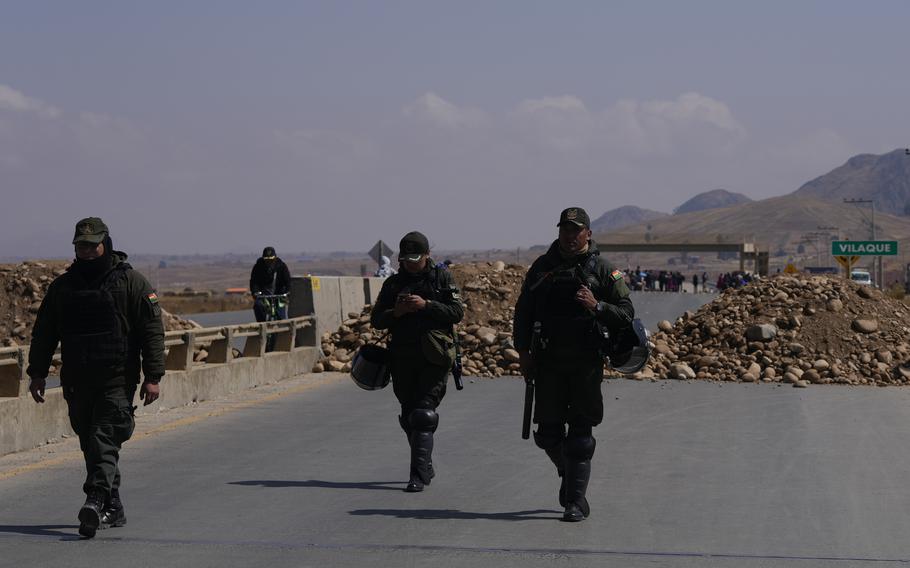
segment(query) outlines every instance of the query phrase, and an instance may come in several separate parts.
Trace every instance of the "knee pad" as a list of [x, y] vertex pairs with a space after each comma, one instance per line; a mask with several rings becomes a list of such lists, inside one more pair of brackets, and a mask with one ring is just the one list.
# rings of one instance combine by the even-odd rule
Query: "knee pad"
[[431, 409], [414, 409], [409, 415], [408, 420], [411, 427], [416, 431], [429, 432], [434, 432], [438, 425], [439, 418], [437, 413]]
[[567, 458], [580, 461], [589, 460], [592, 458], [595, 450], [596, 442], [591, 433], [591, 429], [589, 428], [579, 431], [575, 431], [571, 427], [568, 436], [564, 445], [564, 454]]
[[561, 444], [565, 438], [565, 431], [562, 424], [540, 424], [534, 434], [534, 440], [536, 445], [543, 450], [549, 450], [557, 448]]
[[399, 415], [398, 417], [398, 421], [403, 431], [407, 434], [409, 434], [411, 429], [408, 419], [403, 416]]

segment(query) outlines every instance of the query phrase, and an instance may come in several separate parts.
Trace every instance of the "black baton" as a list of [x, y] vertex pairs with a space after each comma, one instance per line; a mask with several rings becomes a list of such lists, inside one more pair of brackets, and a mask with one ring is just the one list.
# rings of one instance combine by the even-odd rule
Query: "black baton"
[[530, 350], [532, 368], [528, 371], [525, 379], [526, 383], [522, 429], [522, 439], [529, 440], [533, 411], [533, 407], [535, 391], [535, 377], [537, 370], [537, 366], [536, 357], [541, 337], [541, 322], [538, 321], [533, 323], [533, 329]]
[[529, 440], [532, 418], [534, 397], [535, 391], [535, 386], [533, 376], [526, 378], [526, 385], [524, 403], [524, 410], [522, 428], [522, 439]]

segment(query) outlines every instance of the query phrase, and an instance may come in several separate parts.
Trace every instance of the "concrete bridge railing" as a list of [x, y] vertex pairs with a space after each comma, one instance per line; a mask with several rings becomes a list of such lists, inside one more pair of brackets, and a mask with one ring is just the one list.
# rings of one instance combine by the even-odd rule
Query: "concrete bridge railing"
[[[167, 372], [162, 382], [160, 399], [153, 406], [137, 408], [137, 414], [176, 407], [225, 395], [309, 372], [321, 355], [320, 338], [324, 333], [336, 330], [350, 313], [360, 313], [365, 304], [374, 303], [384, 281], [380, 277], [292, 277], [288, 320], [169, 332], [165, 335]], [[25, 373], [29, 347], [0, 348], [0, 455], [35, 447], [51, 439], [72, 434], [61, 388], [47, 389], [45, 404], [35, 404], [28, 392], [28, 379]], [[275, 334], [274, 352], [265, 353], [268, 334]], [[206, 362], [195, 361], [198, 348], [207, 350]], [[233, 346], [242, 343], [241, 357], [234, 357]]]
[[[306, 315], [286, 320], [169, 332], [165, 334], [166, 358], [166, 374], [162, 381], [161, 396], [158, 402], [147, 409], [140, 406], [136, 413], [156, 412], [163, 407], [176, 407], [225, 395], [309, 372], [322, 353], [315, 338], [318, 319], [315, 315]], [[28, 390], [29, 379], [25, 373], [28, 357], [28, 346], [13, 348], [0, 348], [0, 455], [35, 447], [51, 439], [73, 434], [69, 424], [66, 407], [61, 388], [47, 389], [45, 404], [35, 404]], [[242, 357], [234, 357], [233, 341], [243, 339]], [[204, 362], [193, 360], [198, 348], [204, 348], [208, 354]], [[266, 353], [266, 343], [269, 334], [275, 334], [274, 350]]]

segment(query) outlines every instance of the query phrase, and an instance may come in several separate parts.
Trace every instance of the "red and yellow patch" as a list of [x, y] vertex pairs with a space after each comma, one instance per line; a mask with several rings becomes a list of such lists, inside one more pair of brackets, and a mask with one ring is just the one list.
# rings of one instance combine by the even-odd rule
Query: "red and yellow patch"
[[158, 303], [159, 300], [157, 294], [154, 292], [147, 294], [148, 301], [153, 304]]
[[613, 280], [617, 281], [623, 278], [623, 274], [622, 272], [618, 270], [613, 270], [610, 275]]

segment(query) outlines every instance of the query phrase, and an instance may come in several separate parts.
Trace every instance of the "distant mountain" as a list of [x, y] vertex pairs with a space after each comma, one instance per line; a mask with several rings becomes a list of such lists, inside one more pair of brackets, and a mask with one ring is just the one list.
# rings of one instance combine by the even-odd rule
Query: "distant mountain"
[[910, 215], [910, 157], [903, 148], [882, 155], [862, 154], [852, 157], [843, 165], [806, 183], [792, 195], [803, 197], [813, 197], [831, 202], [841, 202], [845, 199], [874, 199], [876, 212], [883, 212], [895, 215]]
[[596, 233], [600, 233], [612, 231], [626, 226], [638, 224], [668, 216], [669, 214], [627, 205], [608, 211], [595, 220], [591, 224], [591, 229]]
[[[800, 197], [793, 194], [719, 209], [674, 215], [618, 229], [598, 231], [595, 240], [600, 243], [621, 243], [642, 242], [646, 233], [650, 234], [649, 242], [657, 244], [680, 242], [734, 242], [754, 241], [764, 249], [776, 250], [800, 242], [802, 235], [815, 231], [821, 226], [839, 226], [839, 237], [855, 240], [868, 239], [870, 229], [866, 218], [853, 206], [837, 201], [825, 201], [810, 197]], [[910, 238], [910, 225], [905, 218], [876, 213], [877, 238], [887, 240], [905, 240]]]
[[751, 202], [750, 198], [742, 194], [730, 192], [724, 189], [717, 189], [701, 193], [693, 197], [678, 207], [673, 214], [682, 214], [721, 208]]

